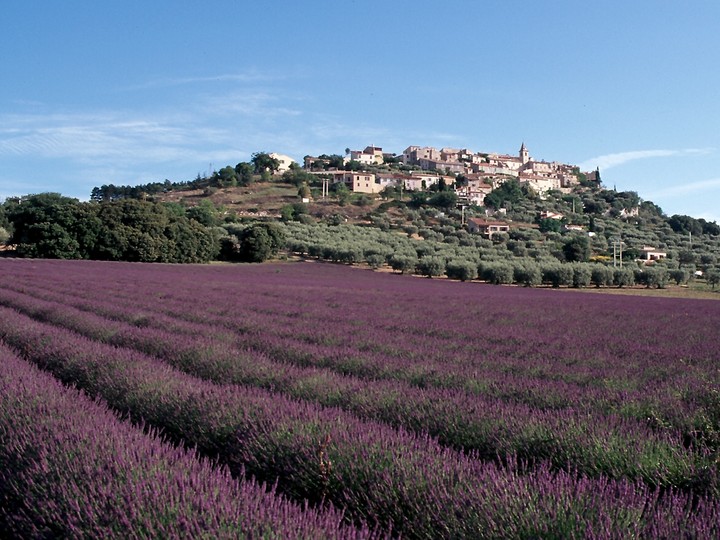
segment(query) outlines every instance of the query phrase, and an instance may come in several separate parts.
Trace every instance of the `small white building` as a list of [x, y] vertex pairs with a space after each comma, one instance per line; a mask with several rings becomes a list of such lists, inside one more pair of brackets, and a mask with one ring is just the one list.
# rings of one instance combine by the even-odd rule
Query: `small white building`
[[270, 153], [269, 156], [274, 159], [278, 160], [279, 164], [278, 172], [283, 173], [290, 169], [290, 165], [293, 163], [296, 163], [294, 159], [289, 156], [277, 153]]
[[643, 262], [646, 264], [651, 264], [656, 261], [663, 259], [667, 257], [667, 253], [659, 250], [657, 248], [645, 246], [640, 250], [640, 256], [638, 260]]

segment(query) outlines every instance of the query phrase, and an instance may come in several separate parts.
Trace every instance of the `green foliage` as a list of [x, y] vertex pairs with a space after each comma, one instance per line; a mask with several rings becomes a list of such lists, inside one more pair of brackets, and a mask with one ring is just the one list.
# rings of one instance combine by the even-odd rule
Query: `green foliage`
[[556, 288], [562, 286], [573, 286], [574, 270], [572, 265], [559, 263], [549, 263], [551, 264], [542, 265], [542, 276], [543, 282], [549, 283]]
[[262, 262], [276, 255], [281, 248], [285, 246], [285, 235], [283, 231], [277, 224], [271, 223], [257, 223], [247, 228], [242, 234], [239, 255], [240, 260], [251, 262]]
[[92, 253], [92, 258], [108, 260], [121, 260], [143, 262], [207, 262], [216, 256], [218, 249], [218, 241], [207, 227], [196, 220], [178, 216], [163, 205], [144, 201], [128, 200], [99, 204], [98, 215], [101, 225]]
[[527, 287], [536, 287], [542, 285], [542, 271], [540, 265], [536, 262], [530, 259], [513, 264], [514, 276], [514, 281]]
[[608, 286], [613, 285], [614, 273], [613, 268], [600, 264], [596, 264], [592, 266], [591, 275], [591, 283], [597, 287]]
[[589, 260], [591, 253], [590, 243], [588, 237], [584, 235], [574, 235], [564, 242], [562, 249], [565, 260], [569, 262], [586, 262]]
[[489, 263], [483, 263], [480, 269], [480, 275], [482, 279], [490, 283], [497, 284], [509, 284], [513, 283], [514, 275], [514, 269], [510, 264], [497, 262], [491, 262]]
[[635, 273], [633, 269], [625, 267], [621, 268], [613, 268], [613, 284], [619, 288], [626, 287], [632, 287], [635, 283]]
[[287, 171], [283, 173], [282, 177], [285, 182], [292, 184], [299, 188], [305, 185], [309, 185], [316, 181], [316, 176], [308, 172], [298, 168], [292, 168]]
[[218, 187], [226, 188], [231, 187], [235, 187], [238, 185], [238, 181], [237, 174], [234, 168], [228, 165], [229, 166], [224, 167], [214, 175], [214, 180]]
[[434, 195], [428, 200], [428, 204], [435, 207], [448, 209], [453, 208], [457, 205], [457, 195], [452, 191], [442, 190], [444, 191], [440, 191]]
[[352, 193], [344, 182], [340, 181], [330, 185], [330, 191], [334, 193], [336, 197], [338, 204], [342, 206], [346, 205], [351, 199]]
[[485, 197], [484, 202], [485, 205], [496, 209], [504, 207], [508, 203], [514, 204], [521, 200], [524, 196], [522, 188], [518, 180], [516, 179], [509, 179], [502, 184]]
[[691, 233], [694, 235], [698, 235], [703, 233], [703, 228], [701, 223], [697, 220], [689, 216], [675, 214], [668, 219], [667, 221], [674, 232], [684, 234]]
[[414, 273], [418, 260], [416, 256], [404, 254], [396, 254], [391, 257], [389, 262], [392, 269], [399, 272], [403, 274], [410, 273]]
[[16, 245], [16, 256], [23, 257], [54, 258], [72, 259], [91, 257], [94, 243], [100, 229], [95, 208], [88, 203], [81, 203], [75, 199], [62, 196], [56, 193], [45, 193], [27, 197], [8, 206], [6, 210], [6, 217], [12, 228], [12, 234], [8, 242]]
[[705, 275], [707, 283], [712, 286], [713, 291], [719, 283], [720, 285], [720, 268], [713, 267], [707, 270]]
[[239, 186], [245, 186], [250, 185], [253, 181], [253, 175], [255, 168], [252, 163], [244, 162], [240, 162], [235, 166], [235, 170], [237, 181]]
[[385, 264], [386, 257], [379, 253], [372, 253], [367, 255], [366, 256], [366, 260], [369, 266], [370, 266], [374, 269], [377, 269], [381, 267]]
[[477, 264], [471, 261], [463, 260], [456, 260], [458, 259], [448, 262], [445, 271], [448, 278], [454, 279], [458, 279], [462, 281], [469, 281], [477, 278], [478, 274], [477, 269]]
[[661, 289], [666, 288], [670, 278], [668, 270], [666, 268], [659, 266], [645, 267], [639, 274], [639, 279], [637, 279], [638, 283], [645, 285], [648, 288], [659, 288]]
[[675, 281], [676, 285], [681, 285], [687, 283], [689, 276], [689, 272], [686, 269], [680, 268], [674, 269], [669, 271], [669, 278]]
[[255, 173], [261, 174], [265, 172], [273, 173], [279, 169], [280, 163], [277, 159], [273, 158], [266, 152], [254, 152], [251, 157], [251, 162], [254, 168]]
[[291, 204], [285, 205], [280, 209], [281, 220], [286, 222], [295, 220], [300, 221], [301, 216], [308, 215], [308, 209], [306, 203], [297, 202]]
[[436, 256], [424, 256], [419, 259], [416, 268], [420, 274], [430, 278], [440, 276], [445, 273], [446, 263], [443, 258]]
[[414, 208], [419, 208], [427, 204], [428, 200], [428, 194], [424, 192], [420, 191], [416, 191], [412, 192], [411, 191], [410, 200], [407, 205]]
[[572, 265], [573, 273], [572, 286], [576, 288], [582, 288], [590, 286], [592, 282], [592, 268], [589, 264], [583, 263], [577, 263]]
[[561, 221], [556, 219], [550, 218], [543, 218], [538, 221], [539, 229], [542, 232], [556, 232], [558, 233], [562, 231], [562, 225]]
[[220, 211], [215, 206], [210, 199], [203, 199], [197, 206], [191, 207], [186, 210], [186, 214], [188, 218], [197, 222], [206, 227], [212, 227], [220, 224]]

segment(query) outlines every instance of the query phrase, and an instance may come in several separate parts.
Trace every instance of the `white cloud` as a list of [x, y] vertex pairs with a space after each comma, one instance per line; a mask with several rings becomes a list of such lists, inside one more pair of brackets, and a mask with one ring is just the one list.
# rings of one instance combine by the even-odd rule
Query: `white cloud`
[[654, 195], [659, 197], [680, 196], [688, 195], [693, 193], [704, 192], [711, 190], [720, 188], [720, 178], [711, 179], [693, 182], [683, 184], [679, 183], [669, 187], [655, 191]]
[[210, 147], [213, 152], [221, 152], [225, 149], [235, 147], [232, 134], [226, 128], [196, 125], [191, 119], [167, 117], [147, 118], [120, 112], [103, 112], [95, 115], [85, 113], [57, 115], [17, 115], [0, 117], [3, 127], [0, 131], [0, 156], [20, 158], [54, 159], [65, 158], [80, 163], [95, 163], [110, 166], [114, 163], [129, 162], [159, 162], [177, 160], [183, 161], [198, 159], [205, 161], [207, 152], [202, 149]]
[[630, 151], [603, 155], [588, 159], [579, 165], [581, 170], [593, 170], [598, 167], [603, 171], [613, 167], [619, 166], [631, 161], [663, 157], [701, 155], [712, 153], [714, 149], [706, 148], [691, 148], [687, 149], [671, 150], [665, 149]]
[[277, 76], [253, 71], [245, 73], [230, 73], [211, 76], [160, 78], [148, 81], [147, 82], [120, 88], [120, 90], [130, 91], [157, 88], [179, 86], [192, 84], [221, 82], [226, 83], [230, 82], [243, 83], [255, 83], [282, 80], [284, 76]]

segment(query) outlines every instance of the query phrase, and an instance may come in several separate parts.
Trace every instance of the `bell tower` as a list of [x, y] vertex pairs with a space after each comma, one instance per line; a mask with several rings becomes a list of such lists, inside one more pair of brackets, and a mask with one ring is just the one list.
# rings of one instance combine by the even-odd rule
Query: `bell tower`
[[525, 165], [530, 159], [529, 153], [523, 141], [519, 153], [519, 157], [522, 165]]

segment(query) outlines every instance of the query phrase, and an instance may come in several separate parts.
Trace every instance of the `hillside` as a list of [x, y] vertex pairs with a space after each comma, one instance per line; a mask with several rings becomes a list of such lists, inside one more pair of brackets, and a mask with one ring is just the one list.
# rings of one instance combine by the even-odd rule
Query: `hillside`
[[349, 164], [343, 169], [304, 170], [296, 166], [283, 173], [270, 173], [277, 166], [267, 154], [257, 154], [253, 162], [224, 167], [209, 177], [178, 183], [168, 181], [136, 186], [105, 185], [94, 189], [88, 204], [53, 193], [10, 200], [0, 206], [0, 223], [16, 255], [25, 257], [76, 258], [154, 262], [262, 261], [275, 256], [318, 259], [428, 276], [532, 286], [619, 288], [641, 285], [652, 288], [701, 283], [711, 291], [720, 283], [720, 227], [716, 223], [681, 215], [666, 216], [658, 206], [641, 198], [636, 192], [604, 189], [596, 171], [595, 175], [580, 173], [558, 189], [540, 189], [508, 175], [492, 176], [490, 184], [459, 174], [432, 174], [397, 162], [374, 165]]

